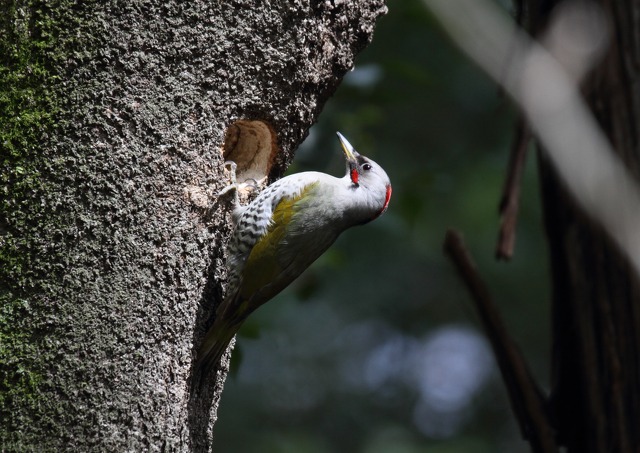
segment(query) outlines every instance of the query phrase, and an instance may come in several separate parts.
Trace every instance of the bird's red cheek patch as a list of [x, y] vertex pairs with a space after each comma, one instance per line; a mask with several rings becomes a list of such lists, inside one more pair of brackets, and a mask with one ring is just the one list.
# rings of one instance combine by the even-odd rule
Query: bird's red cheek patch
[[354, 184], [358, 185], [359, 181], [359, 174], [357, 169], [356, 168], [352, 168], [350, 172], [350, 176], [353, 183]]
[[374, 216], [372, 220], [375, 219], [380, 216], [387, 210], [390, 200], [392, 192], [392, 188], [390, 184], [386, 187], [386, 191], [384, 204], [381, 210]]
[[389, 204], [392, 192], [392, 186], [390, 185], [388, 185], [386, 189], [386, 193], [384, 205], [382, 211], [383, 213], [387, 209]]

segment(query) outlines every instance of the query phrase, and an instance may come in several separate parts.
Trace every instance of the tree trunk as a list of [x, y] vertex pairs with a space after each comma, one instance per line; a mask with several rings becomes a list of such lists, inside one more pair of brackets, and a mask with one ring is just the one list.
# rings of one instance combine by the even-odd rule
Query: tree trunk
[[[549, 242], [553, 287], [553, 345], [552, 394], [550, 412], [560, 443], [568, 447], [567, 452], [640, 452], [640, 296], [640, 288], [637, 277], [626, 259], [606, 233], [587, 216], [565, 189], [562, 182], [546, 159], [541, 157], [540, 166], [545, 223]], [[616, 0], [611, 2], [600, 1], [611, 19], [612, 43], [605, 60], [598, 67], [585, 86], [585, 93], [594, 112], [617, 152], [632, 174], [638, 178], [640, 165], [640, 142], [638, 123], [640, 116], [640, 27], [637, 3]], [[532, 29], [541, 31], [555, 2], [530, 2], [528, 6], [533, 18]], [[636, 205], [627, 209], [639, 209]]]
[[226, 156], [243, 154], [245, 177], [274, 179], [281, 175], [298, 145], [347, 70], [352, 67], [355, 54], [370, 41], [375, 21], [385, 10], [382, 0], [273, 2], [243, 1], [50, 2], [0, 0], [0, 272], [0, 448], [4, 451], [204, 451], [210, 448], [211, 432], [226, 373], [223, 369], [195, 394], [190, 382], [195, 352], [224, 289], [224, 244], [229, 234], [229, 202], [214, 195], [229, 181], [222, 164]]

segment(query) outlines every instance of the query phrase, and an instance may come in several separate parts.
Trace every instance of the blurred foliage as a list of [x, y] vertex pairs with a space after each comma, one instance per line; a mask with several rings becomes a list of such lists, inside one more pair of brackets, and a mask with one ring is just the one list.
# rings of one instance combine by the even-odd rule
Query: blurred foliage
[[529, 445], [523, 442], [506, 400], [506, 394], [468, 295], [440, 250], [447, 227], [461, 229], [512, 333], [542, 384], [547, 385], [549, 340], [548, 305], [548, 271], [539, 204], [534, 153], [530, 154], [525, 175], [515, 257], [510, 263], [495, 262], [494, 252], [499, 222], [497, 211], [515, 119], [512, 106], [489, 80], [454, 48], [419, 0], [389, 0], [389, 14], [380, 21], [372, 44], [359, 56], [355, 70], [348, 75], [299, 150], [289, 171], [320, 170], [342, 176], [344, 165], [335, 130], [343, 132], [358, 150], [381, 164], [391, 177], [394, 192], [388, 212], [373, 223], [347, 231], [297, 282], [251, 317], [245, 331], [260, 334], [238, 338], [241, 358], [237, 372], [228, 378], [215, 431], [214, 450], [220, 452], [484, 452], [526, 452]]

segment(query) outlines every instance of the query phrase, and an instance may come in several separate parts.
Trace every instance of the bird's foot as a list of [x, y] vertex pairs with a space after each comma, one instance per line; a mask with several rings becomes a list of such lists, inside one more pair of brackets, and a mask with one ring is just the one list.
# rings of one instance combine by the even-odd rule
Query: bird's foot
[[237, 194], [238, 186], [236, 180], [236, 176], [237, 164], [232, 161], [228, 161], [224, 163], [225, 170], [226, 168], [230, 174], [230, 184], [225, 187], [217, 193], [218, 197], [222, 196], [233, 191], [236, 198]]
[[234, 161], [226, 161], [224, 166], [230, 174], [230, 184], [225, 187], [217, 193], [218, 198], [224, 196], [230, 193], [233, 193], [235, 207], [240, 205], [239, 192], [249, 188], [249, 192], [256, 190], [258, 187], [258, 183], [254, 178], [250, 178], [241, 183], [237, 183], [237, 177], [236, 173], [237, 165]]

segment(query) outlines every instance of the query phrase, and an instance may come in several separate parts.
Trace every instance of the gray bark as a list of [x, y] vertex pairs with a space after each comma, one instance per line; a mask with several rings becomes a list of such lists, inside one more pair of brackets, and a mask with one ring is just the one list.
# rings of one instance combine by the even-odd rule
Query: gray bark
[[352, 67], [355, 54], [371, 40], [375, 20], [386, 11], [382, 0], [335, 1], [205, 1], [49, 2], [4, 0], [1, 5], [0, 142], [0, 304], [0, 449], [4, 451], [207, 451], [226, 372], [222, 371], [194, 393], [191, 383], [192, 363], [199, 342], [223, 293], [225, 243], [230, 232], [229, 203], [214, 196], [227, 182], [222, 151], [228, 126], [239, 119], [262, 120], [273, 128], [277, 153], [268, 168], [270, 181], [279, 177], [342, 76]]

